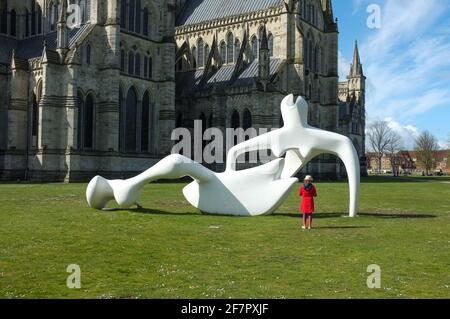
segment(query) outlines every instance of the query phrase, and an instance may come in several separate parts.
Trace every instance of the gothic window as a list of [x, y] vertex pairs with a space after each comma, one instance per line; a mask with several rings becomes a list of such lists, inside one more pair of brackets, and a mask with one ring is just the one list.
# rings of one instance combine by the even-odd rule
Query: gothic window
[[86, 47], [86, 62], [89, 66], [91, 63], [91, 46], [88, 44]]
[[205, 60], [205, 66], [208, 61], [210, 53], [210, 49], [208, 44], [206, 44], [205, 47], [204, 51], [205, 53], [204, 52]]
[[121, 27], [122, 29], [126, 29], [127, 23], [127, 13], [126, 15], [127, 7], [126, 0], [121, 0], [120, 15], [120, 19]]
[[226, 44], [223, 40], [220, 45], [220, 55], [222, 62], [222, 64], [225, 64], [226, 62]]
[[[36, 5], [35, 0], [32, 0], [31, 5], [31, 31], [31, 35], [35, 35], [36, 33], [36, 21], [37, 17], [36, 10]], [[27, 26], [27, 28], [27, 35], [29, 31]], [[30, 19], [28, 18], [25, 20], [29, 21]], [[28, 11], [25, 12], [28, 14]]]
[[251, 40], [251, 46], [252, 56], [252, 60], [255, 60], [257, 58], [258, 54], [258, 38], [254, 35]]
[[125, 72], [125, 52], [122, 48], [120, 55], [120, 68], [121, 72]]
[[80, 6], [81, 10], [81, 22], [84, 23], [85, 23], [90, 20], [90, 0], [78, 0], [78, 5]]
[[137, 76], [140, 76], [141, 74], [141, 58], [139, 53], [138, 52], [135, 56], [135, 67], [134, 69], [135, 73], [133, 73]]
[[148, 78], [151, 79], [153, 78], [153, 62], [151, 57], [149, 57], [148, 68]]
[[122, 88], [119, 88], [119, 151], [123, 151], [124, 135], [124, 127], [125, 129], [124, 120], [124, 115], [125, 109], [124, 111], [123, 97]]
[[5, 0], [1, 1], [0, 2], [0, 32], [6, 34], [7, 32], [7, 1]]
[[[40, 5], [38, 3], [36, 12], [37, 11], [36, 15], [37, 25], [37, 34], [41, 34], [42, 32], [42, 10]], [[35, 24], [33, 22], [32, 27], [33, 28]]]
[[318, 50], [317, 45], [314, 49], [313, 56], [314, 54], [313, 59], [313, 68], [314, 72], [317, 72], [318, 68]]
[[30, 17], [29, 13], [27, 9], [26, 8], [24, 13], [25, 19], [25, 37], [29, 37], [30, 33]]
[[141, 133], [141, 151], [144, 152], [148, 152], [149, 150], [149, 141], [150, 129], [149, 131], [150, 125], [150, 100], [148, 92], [148, 90], [144, 95], [142, 102], [142, 112]]
[[247, 109], [246, 108], [243, 114], [243, 129], [246, 130], [252, 127], [252, 117], [251, 112]]
[[55, 31], [56, 29], [57, 17], [58, 13], [57, 4], [52, 2], [50, 2], [48, 9], [49, 15], [50, 27], [50, 31]]
[[136, 17], [135, 32], [137, 33], [141, 33], [141, 0], [136, 0]]
[[234, 37], [232, 33], [230, 32], [227, 37], [227, 63], [233, 63], [234, 55]]
[[192, 50], [192, 68], [195, 69], [197, 68], [197, 51], [196, 47], [193, 47]]
[[146, 6], [143, 10], [143, 35], [148, 36], [149, 34], [149, 12]]
[[125, 109], [125, 127], [124, 131], [125, 135], [125, 152], [136, 152], [136, 133], [137, 127], [136, 123], [137, 117], [137, 97], [135, 89], [131, 87], [128, 92], [126, 100]]
[[84, 98], [81, 92], [77, 92], [77, 107], [78, 111], [77, 118], [78, 127], [77, 132], [77, 145], [79, 150], [83, 149], [82, 148], [82, 135], [83, 119], [84, 99]]
[[146, 55], [144, 58], [144, 67], [143, 65], [144, 73], [144, 78], [148, 78], [148, 58]]
[[134, 53], [133, 51], [129, 51], [128, 56], [128, 74], [133, 75], [134, 73], [134, 63], [135, 65], [134, 58]]
[[94, 118], [94, 100], [92, 94], [89, 94], [86, 98], [84, 107], [83, 116], [83, 147], [86, 148], [91, 149], [93, 148], [93, 144]]
[[130, 31], [134, 31], [135, 27], [135, 11], [136, 7], [135, 2], [137, 0], [131, 0], [129, 1], [128, 24], [128, 28]]
[[205, 58], [204, 53], [204, 44], [203, 39], [199, 39], [198, 44], [198, 66], [200, 67], [204, 67], [205, 63], [204, 58]]
[[313, 49], [312, 42], [310, 39], [308, 42], [308, 60], [309, 64], [308, 67], [311, 71], [312, 68], [313, 62]]
[[11, 36], [16, 36], [17, 21], [17, 17], [15, 9], [10, 12], [10, 32]]
[[[239, 128], [240, 126], [240, 118], [239, 113], [235, 110], [234, 110], [231, 117], [231, 128], [233, 128], [235, 130]], [[235, 133], [234, 136], [234, 144], [232, 145], [237, 145], [238, 141], [238, 137]]]
[[273, 57], [274, 53], [274, 38], [272, 34], [273, 33], [269, 33], [268, 37], [269, 53], [270, 57]]
[[31, 133], [33, 141], [34, 147], [36, 147], [37, 138], [38, 130], [39, 111], [38, 104], [38, 99], [35, 93], [33, 91], [32, 102], [32, 114]]
[[235, 51], [234, 49], [235, 54], [234, 61], [237, 62], [237, 60], [238, 60], [241, 49], [241, 43], [239, 39], [236, 39], [235, 44]]

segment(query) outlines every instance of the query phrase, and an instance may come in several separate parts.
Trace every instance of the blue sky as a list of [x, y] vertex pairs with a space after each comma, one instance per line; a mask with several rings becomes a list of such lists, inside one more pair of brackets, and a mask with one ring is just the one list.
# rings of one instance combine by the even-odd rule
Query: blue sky
[[[333, 0], [335, 16], [339, 19], [340, 36], [339, 43], [339, 73], [341, 78], [345, 78], [352, 60], [355, 40], [358, 40], [362, 62], [367, 80], [366, 106], [368, 115], [368, 123], [376, 119], [387, 120], [392, 128], [399, 132], [403, 138], [405, 148], [413, 148], [415, 138], [422, 130], [428, 130], [436, 136], [442, 148], [450, 135], [450, 1], [446, 0]], [[377, 4], [381, 10], [381, 28], [368, 28], [367, 19], [372, 14], [367, 12], [368, 5]]]

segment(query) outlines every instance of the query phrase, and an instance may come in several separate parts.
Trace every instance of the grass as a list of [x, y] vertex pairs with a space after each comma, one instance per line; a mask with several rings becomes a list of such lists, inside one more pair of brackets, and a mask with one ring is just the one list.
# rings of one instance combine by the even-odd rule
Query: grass
[[[88, 209], [84, 199], [85, 184], [0, 184], [0, 298], [312, 298], [450, 298], [450, 185], [446, 180], [370, 177], [362, 182], [360, 218], [342, 218], [347, 212], [347, 183], [316, 183], [319, 195], [316, 204], [319, 211], [314, 222], [316, 228], [310, 231], [300, 231], [297, 190], [292, 193], [275, 215], [255, 218], [241, 218], [201, 215], [184, 200], [181, 191], [185, 183], [147, 185], [141, 200], [146, 209], [103, 212]], [[67, 289], [66, 283], [68, 264], [78, 264], [81, 268], [82, 289]], [[381, 267], [382, 289], [367, 289], [367, 266], [375, 263]]]

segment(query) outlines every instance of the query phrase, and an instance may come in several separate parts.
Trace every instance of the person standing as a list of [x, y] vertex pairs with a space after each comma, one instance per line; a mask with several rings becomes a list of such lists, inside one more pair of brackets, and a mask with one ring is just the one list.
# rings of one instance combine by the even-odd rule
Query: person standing
[[299, 196], [302, 197], [300, 207], [300, 211], [303, 215], [303, 224], [302, 229], [311, 229], [312, 225], [313, 213], [315, 212], [314, 201], [314, 197], [317, 197], [316, 187], [312, 184], [313, 178], [309, 175], [307, 175], [304, 180], [304, 182], [299, 191]]

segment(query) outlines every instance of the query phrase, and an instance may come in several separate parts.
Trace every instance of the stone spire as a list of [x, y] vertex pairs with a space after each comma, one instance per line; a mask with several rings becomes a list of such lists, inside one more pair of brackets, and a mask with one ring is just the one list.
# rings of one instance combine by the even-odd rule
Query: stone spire
[[60, 5], [60, 9], [59, 14], [57, 26], [57, 50], [59, 54], [63, 57], [67, 51], [69, 46], [68, 44], [68, 40], [67, 17], [67, 0], [63, 0]]
[[359, 53], [358, 44], [356, 40], [355, 44], [355, 48], [354, 53], [353, 60], [350, 71], [350, 77], [359, 77], [364, 75]]

